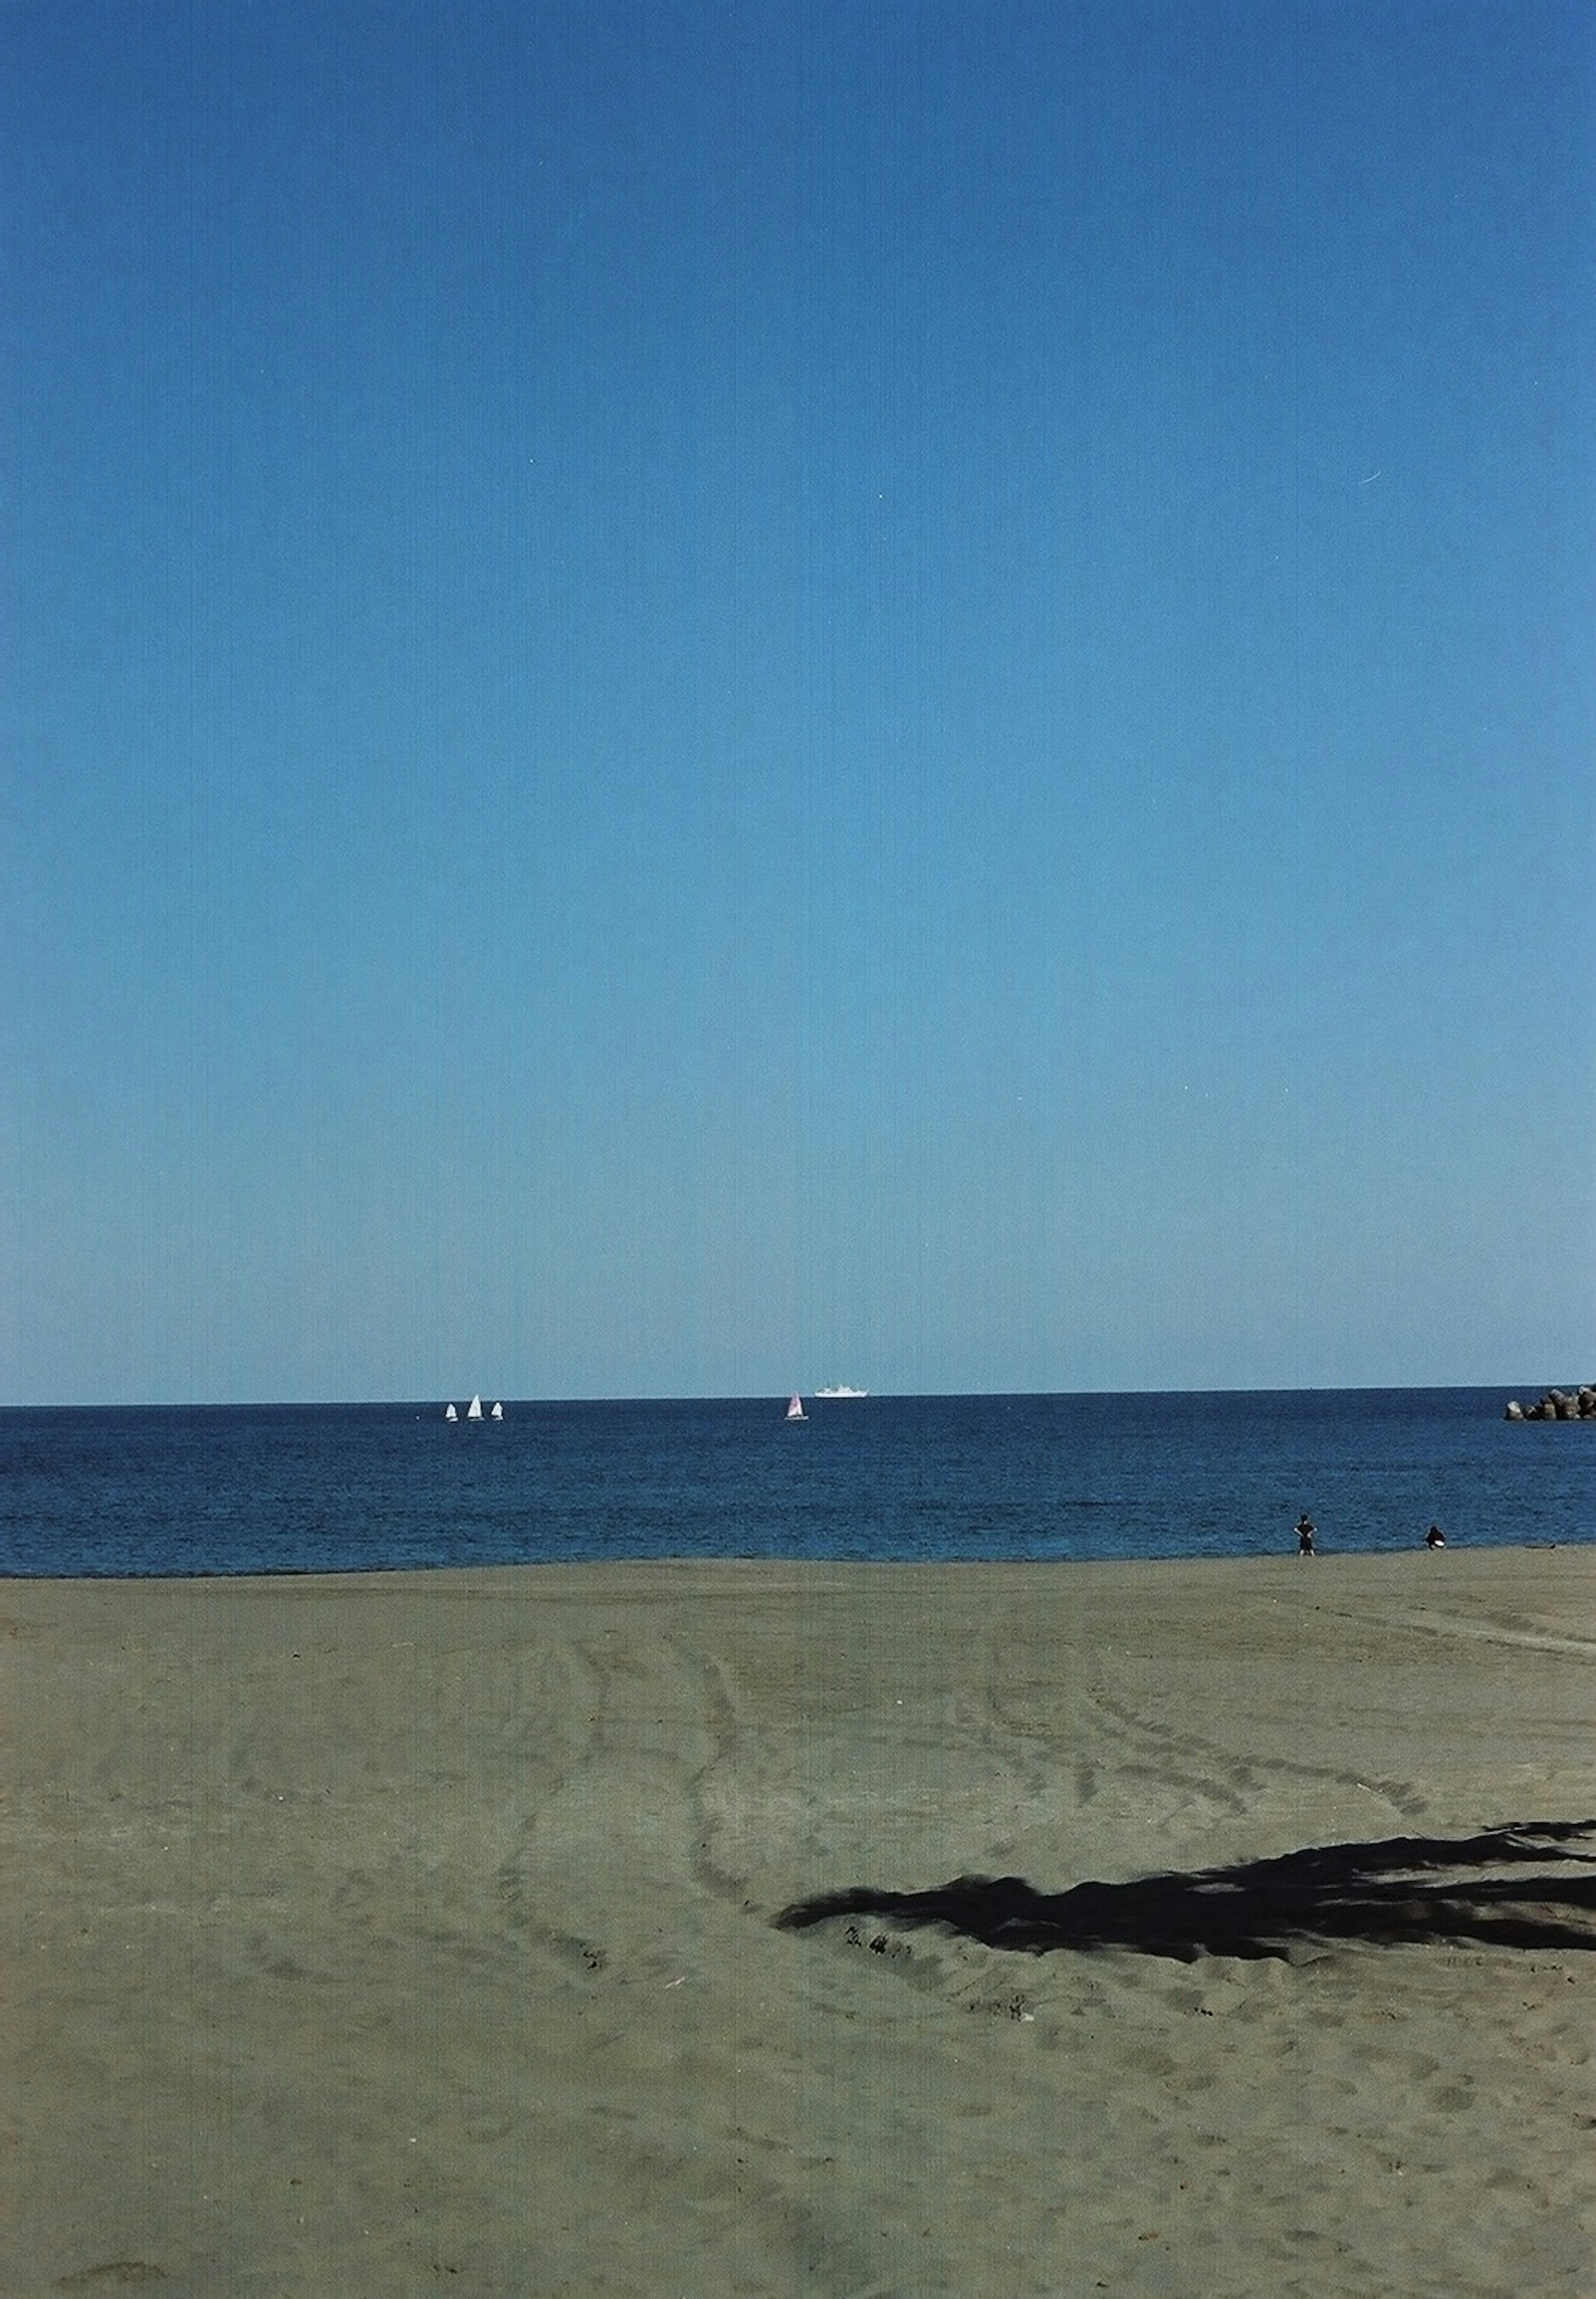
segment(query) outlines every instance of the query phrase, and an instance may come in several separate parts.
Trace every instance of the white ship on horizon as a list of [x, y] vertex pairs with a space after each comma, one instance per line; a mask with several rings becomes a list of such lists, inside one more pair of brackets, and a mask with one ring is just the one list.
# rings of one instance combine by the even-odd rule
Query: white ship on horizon
[[821, 1388], [813, 1392], [817, 1399], [833, 1401], [849, 1399], [863, 1399], [869, 1395], [868, 1390], [845, 1385], [835, 1385]]

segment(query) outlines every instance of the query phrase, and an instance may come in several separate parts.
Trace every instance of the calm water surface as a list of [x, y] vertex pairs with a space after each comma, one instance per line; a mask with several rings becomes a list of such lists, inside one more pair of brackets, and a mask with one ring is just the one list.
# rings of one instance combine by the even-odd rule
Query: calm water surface
[[211, 1574], [684, 1556], [896, 1560], [1069, 1559], [1290, 1553], [1296, 1514], [1309, 1510], [1326, 1551], [1413, 1548], [1435, 1518], [1454, 1543], [1504, 1545], [1596, 1540], [1596, 1423], [1509, 1423], [1501, 1418], [1506, 1390], [876, 1398], [810, 1406], [806, 1423], [786, 1425], [784, 1399], [506, 1404], [503, 1423], [446, 1423], [439, 1403], [295, 1407], [8, 1409], [0, 1412], [0, 1573], [10, 1574]]

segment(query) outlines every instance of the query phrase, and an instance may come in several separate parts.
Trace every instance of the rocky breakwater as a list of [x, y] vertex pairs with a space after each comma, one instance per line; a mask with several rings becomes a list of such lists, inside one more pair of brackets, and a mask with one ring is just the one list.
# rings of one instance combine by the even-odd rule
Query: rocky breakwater
[[1507, 1403], [1504, 1417], [1510, 1421], [1540, 1420], [1596, 1420], [1596, 1385], [1584, 1385], [1574, 1390], [1550, 1389], [1540, 1399], [1527, 1406], [1514, 1398]]

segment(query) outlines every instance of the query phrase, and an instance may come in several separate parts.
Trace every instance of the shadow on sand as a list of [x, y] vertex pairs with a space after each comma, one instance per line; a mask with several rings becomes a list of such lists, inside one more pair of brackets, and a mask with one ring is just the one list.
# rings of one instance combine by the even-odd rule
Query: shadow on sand
[[1303, 1848], [1282, 1856], [1191, 1873], [1168, 1873], [1118, 1884], [1087, 1881], [1054, 1895], [1040, 1892], [1022, 1879], [965, 1877], [919, 1893], [849, 1888], [794, 1903], [774, 1920], [781, 1930], [805, 1930], [834, 1918], [868, 1916], [904, 1926], [939, 1925], [995, 1947], [1027, 1951], [1128, 1949], [1187, 1962], [1205, 1955], [1249, 1957], [1284, 1956], [1296, 1945], [1344, 1941], [1377, 1945], [1475, 1942], [1531, 1949], [1596, 1950], [1596, 1851], [1577, 1848], [1596, 1838], [1596, 1822], [1517, 1822], [1462, 1838], [1409, 1838]]

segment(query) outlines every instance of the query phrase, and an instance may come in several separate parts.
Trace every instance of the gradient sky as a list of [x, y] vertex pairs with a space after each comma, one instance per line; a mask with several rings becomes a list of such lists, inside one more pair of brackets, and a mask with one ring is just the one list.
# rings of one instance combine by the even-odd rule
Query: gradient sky
[[1596, 17], [1584, 0], [517, 0], [517, 5], [12, 0], [0, 12], [5, 494], [0, 1396], [15, 1402], [757, 1393], [845, 1379], [884, 1391], [1533, 1382], [1596, 1377]]

